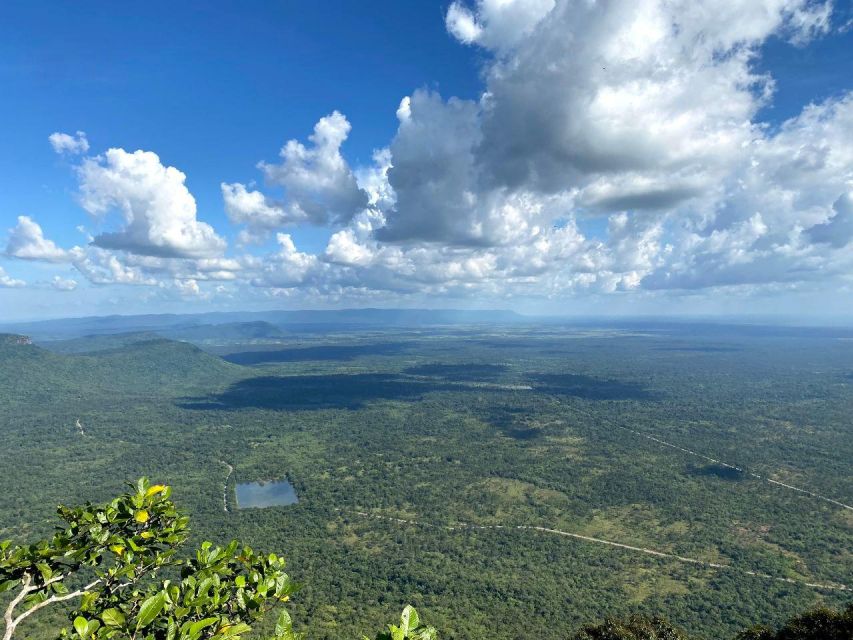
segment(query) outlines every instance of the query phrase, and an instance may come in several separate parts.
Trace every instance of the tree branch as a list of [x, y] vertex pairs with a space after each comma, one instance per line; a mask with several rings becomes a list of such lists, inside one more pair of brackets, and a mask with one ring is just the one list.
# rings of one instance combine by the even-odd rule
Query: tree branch
[[11, 640], [13, 634], [17, 623], [14, 618], [14, 611], [17, 606], [35, 588], [31, 588], [32, 576], [28, 573], [24, 573], [22, 580], [23, 585], [20, 592], [9, 604], [4, 615], [4, 623], [5, 627], [3, 640]]
[[[61, 595], [54, 595], [47, 599], [41, 602], [36, 604], [18, 616], [14, 621], [13, 626], [17, 626], [23, 620], [40, 609], [52, 604], [68, 600], [82, 595], [102, 582], [102, 579], [98, 579], [79, 589], [69, 593]], [[52, 580], [51, 583], [57, 580]]]

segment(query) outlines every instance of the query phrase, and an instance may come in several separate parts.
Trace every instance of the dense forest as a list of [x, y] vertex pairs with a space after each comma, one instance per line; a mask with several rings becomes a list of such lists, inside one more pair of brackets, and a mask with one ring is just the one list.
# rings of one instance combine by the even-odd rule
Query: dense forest
[[[848, 417], [853, 414], [853, 340], [829, 331], [756, 332], [750, 328], [691, 325], [608, 327], [512, 324], [384, 328], [354, 327], [277, 331], [257, 326], [188, 332], [183, 343], [150, 332], [28, 341], [10, 335], [0, 340], [0, 428], [5, 444], [0, 454], [0, 537], [23, 541], [50, 533], [56, 504], [108, 499], [122, 489], [125, 480], [146, 475], [171, 486], [194, 522], [191, 542], [240, 540], [287, 556], [290, 572], [305, 584], [290, 606], [297, 628], [309, 629], [311, 638], [358, 637], [365, 630], [381, 628], [409, 603], [446, 638], [525, 638], [536, 619], [536, 638], [569, 638], [606, 617], [663, 616], [690, 638], [731, 638], [757, 623], [780, 629], [786, 620], [818, 605], [842, 611], [850, 604], [853, 573], [853, 448]], [[295, 505], [240, 509], [236, 484], [287, 479], [300, 499]], [[33, 624], [26, 637], [49, 637], [47, 621]]]

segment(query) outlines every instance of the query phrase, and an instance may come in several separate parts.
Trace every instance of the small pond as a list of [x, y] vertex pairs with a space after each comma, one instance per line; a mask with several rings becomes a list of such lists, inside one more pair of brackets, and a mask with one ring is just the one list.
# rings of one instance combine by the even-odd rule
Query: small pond
[[294, 504], [298, 502], [298, 498], [292, 485], [286, 479], [276, 481], [244, 483], [237, 483], [236, 490], [237, 508], [241, 509], [252, 508], [260, 508]]

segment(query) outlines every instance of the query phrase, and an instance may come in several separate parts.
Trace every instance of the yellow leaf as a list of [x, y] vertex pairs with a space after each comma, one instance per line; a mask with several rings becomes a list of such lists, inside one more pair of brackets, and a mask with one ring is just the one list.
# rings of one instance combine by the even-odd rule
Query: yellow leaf
[[154, 533], [150, 531], [143, 531], [139, 536], [143, 539], [149, 539], [153, 537]]
[[121, 545], [112, 545], [108, 548], [112, 551], [117, 555], [121, 556], [123, 554], [125, 547]]
[[141, 523], [146, 523], [149, 519], [149, 514], [147, 510], [139, 510], [135, 512], [134, 518], [136, 522]]
[[146, 492], [146, 497], [150, 497], [165, 490], [167, 485], [152, 485]]

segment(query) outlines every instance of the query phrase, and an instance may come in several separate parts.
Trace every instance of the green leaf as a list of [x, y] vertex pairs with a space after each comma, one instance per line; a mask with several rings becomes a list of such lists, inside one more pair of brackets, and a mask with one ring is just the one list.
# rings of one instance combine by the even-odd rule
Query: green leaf
[[89, 611], [98, 597], [98, 592], [85, 592], [81, 599], [80, 609], [83, 611]]
[[[238, 636], [251, 631], [251, 627], [244, 623], [238, 623], [216, 634], [215, 638], [218, 640], [224, 640]], [[283, 636], [283, 640], [291, 640], [293, 637], [292, 633]]]
[[108, 626], [116, 627], [124, 625], [126, 618], [124, 614], [119, 610], [115, 608], [110, 608], [103, 611], [100, 617], [104, 624]]
[[84, 638], [86, 637], [88, 622], [85, 618], [79, 616], [74, 619], [73, 624], [74, 628], [78, 635]]
[[275, 638], [286, 637], [286, 635], [292, 631], [292, 618], [286, 610], [282, 610], [278, 618], [275, 628]]
[[209, 617], [196, 622], [189, 626], [189, 635], [194, 636], [202, 630], [210, 626], [218, 621], [220, 619], [217, 617]]
[[170, 618], [168, 622], [167, 631], [167, 640], [173, 640], [177, 635], [178, 629], [177, 624], [174, 618]]
[[10, 579], [0, 583], [0, 593], [7, 591], [13, 588], [21, 583], [20, 579]]
[[419, 618], [417, 612], [411, 605], [407, 605], [404, 609], [401, 618], [401, 626], [404, 631], [414, 631], [419, 625]]
[[68, 588], [66, 587], [64, 583], [60, 582], [56, 582], [49, 585], [53, 592], [59, 595], [63, 595], [69, 592]]
[[87, 623], [86, 630], [86, 637], [93, 635], [97, 630], [101, 626], [99, 620], [93, 619], [95, 620], [91, 620]]
[[143, 628], [151, 623], [163, 609], [165, 602], [165, 593], [159, 592], [144, 601], [141, 606], [139, 614], [137, 618], [137, 630]]
[[53, 575], [53, 571], [47, 564], [43, 563], [39, 563], [36, 565], [42, 577], [45, 581], [49, 580]]

